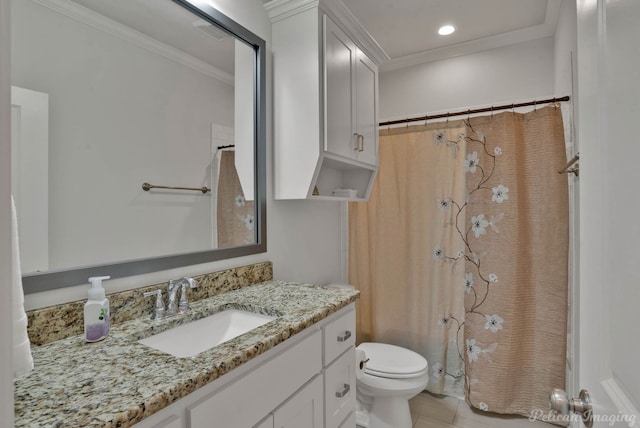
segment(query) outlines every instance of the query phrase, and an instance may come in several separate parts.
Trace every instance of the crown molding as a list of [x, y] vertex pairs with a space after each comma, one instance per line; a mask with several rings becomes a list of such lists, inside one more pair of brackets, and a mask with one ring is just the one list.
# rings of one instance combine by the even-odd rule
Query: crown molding
[[199, 72], [233, 86], [234, 82], [234, 76], [195, 57], [117, 22], [69, 0], [31, 0], [35, 3], [82, 23], [132, 44], [138, 47], [154, 53]]
[[469, 41], [427, 51], [392, 59], [381, 64], [379, 70], [383, 72], [412, 66], [473, 53], [511, 45], [553, 36], [555, 32], [557, 24], [562, 0], [547, 0], [547, 4], [544, 23], [524, 28], [479, 39]]
[[272, 0], [265, 4], [264, 6], [268, 16], [272, 23], [277, 22], [288, 17], [298, 14], [310, 9], [317, 8], [319, 5], [319, 0]]
[[552, 36], [553, 32], [549, 33], [544, 25], [536, 26], [475, 40], [423, 52], [393, 59], [381, 65], [380, 70], [381, 72], [393, 70], [450, 58], [520, 43], [542, 38]]
[[343, 23], [344, 28], [350, 36], [373, 62], [378, 65], [390, 60], [390, 57], [360, 22], [346, 6], [342, 0], [327, 0], [325, 5], [327, 10], [333, 14], [339, 22]]
[[321, 2], [318, 0], [272, 0], [264, 5], [268, 15], [273, 23], [313, 8], [318, 8], [329, 15], [338, 22], [343, 31], [347, 33], [374, 63], [379, 64], [391, 59], [358, 20], [344, 4], [341, 0], [324, 0]]

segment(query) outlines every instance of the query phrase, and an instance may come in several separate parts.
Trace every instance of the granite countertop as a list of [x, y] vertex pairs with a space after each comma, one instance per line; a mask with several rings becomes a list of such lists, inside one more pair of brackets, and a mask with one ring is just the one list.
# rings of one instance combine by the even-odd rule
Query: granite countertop
[[[35, 368], [32, 373], [15, 382], [15, 427], [124, 427], [131, 426], [273, 347], [357, 299], [360, 292], [351, 289], [276, 281], [267, 281], [191, 303], [191, 313], [161, 321], [153, 321], [145, 317], [113, 326], [107, 339], [96, 343], [86, 343], [81, 335], [60, 340], [32, 349]], [[137, 340], [227, 308], [247, 309], [252, 311], [278, 316], [278, 318], [250, 332], [189, 358], [177, 358], [138, 343]]]

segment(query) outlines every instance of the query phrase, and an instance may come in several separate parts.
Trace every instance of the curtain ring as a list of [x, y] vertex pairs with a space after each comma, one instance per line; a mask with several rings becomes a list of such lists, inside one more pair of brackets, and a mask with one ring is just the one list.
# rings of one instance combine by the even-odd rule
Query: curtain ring
[[534, 112], [537, 111], [537, 102], [534, 98]]
[[511, 106], [512, 113], [515, 113], [514, 109], [515, 105], [513, 102]]
[[494, 114], [494, 107], [492, 104], [491, 109], [491, 118], [493, 118]]
[[449, 123], [450, 112], [447, 112], [446, 125], [450, 124]]

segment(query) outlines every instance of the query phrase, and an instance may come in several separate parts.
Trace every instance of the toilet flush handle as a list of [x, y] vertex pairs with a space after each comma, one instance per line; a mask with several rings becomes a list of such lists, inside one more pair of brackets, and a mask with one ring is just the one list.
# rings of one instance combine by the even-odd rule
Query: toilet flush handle
[[367, 358], [366, 360], [362, 360], [359, 362], [359, 366], [360, 370], [363, 370], [365, 366], [365, 364], [371, 359]]

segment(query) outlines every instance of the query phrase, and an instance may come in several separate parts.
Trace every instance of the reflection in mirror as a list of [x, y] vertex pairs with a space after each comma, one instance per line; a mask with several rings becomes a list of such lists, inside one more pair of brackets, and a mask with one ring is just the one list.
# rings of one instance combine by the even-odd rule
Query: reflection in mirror
[[264, 41], [210, 7], [200, 10], [187, 1], [153, 0], [21, 0], [12, 2], [12, 190], [17, 206], [23, 277], [25, 293], [83, 283], [91, 274], [125, 276], [265, 251], [264, 154]]

